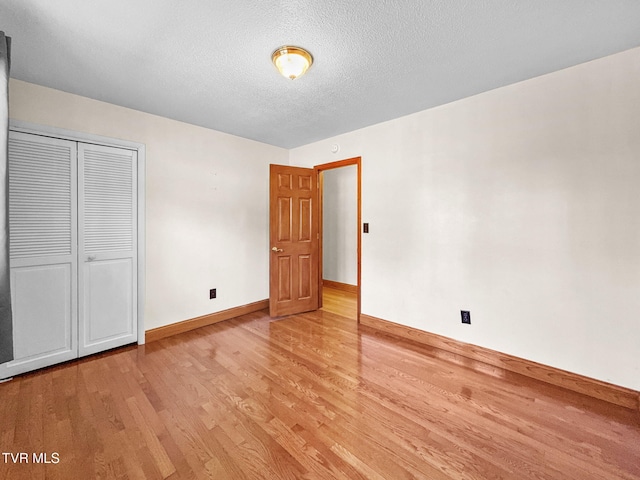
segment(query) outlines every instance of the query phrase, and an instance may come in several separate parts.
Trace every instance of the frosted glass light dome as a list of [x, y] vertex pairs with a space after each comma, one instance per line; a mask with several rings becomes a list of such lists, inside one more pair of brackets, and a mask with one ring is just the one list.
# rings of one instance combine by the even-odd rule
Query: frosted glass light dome
[[293, 80], [304, 74], [313, 63], [313, 58], [310, 53], [300, 47], [288, 46], [282, 46], [275, 50], [272, 55], [272, 61], [280, 73], [285, 77]]

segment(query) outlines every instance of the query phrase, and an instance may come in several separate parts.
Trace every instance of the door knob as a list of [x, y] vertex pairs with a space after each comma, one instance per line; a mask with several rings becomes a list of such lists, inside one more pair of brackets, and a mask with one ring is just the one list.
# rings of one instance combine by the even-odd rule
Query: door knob
[[278, 248], [274, 246], [273, 248], [272, 246], [272, 251], [275, 252], [283, 252], [283, 249]]
[[94, 261], [96, 258], [96, 256], [94, 255], [90, 255], [87, 257], [87, 261], [90, 262]]

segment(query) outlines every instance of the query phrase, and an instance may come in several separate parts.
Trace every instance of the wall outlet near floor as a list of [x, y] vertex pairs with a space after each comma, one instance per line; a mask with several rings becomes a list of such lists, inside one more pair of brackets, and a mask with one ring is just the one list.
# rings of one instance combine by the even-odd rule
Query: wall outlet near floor
[[471, 324], [470, 311], [467, 311], [461, 310], [461, 320], [463, 324]]
[[210, 289], [210, 299], [215, 299], [217, 295], [216, 288], [212, 288], [214, 289]]

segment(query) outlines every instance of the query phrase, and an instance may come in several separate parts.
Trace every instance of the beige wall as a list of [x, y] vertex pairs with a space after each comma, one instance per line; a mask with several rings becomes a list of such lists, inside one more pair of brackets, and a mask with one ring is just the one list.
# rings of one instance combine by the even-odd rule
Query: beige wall
[[[363, 235], [362, 268], [362, 309], [363, 313], [640, 390], [640, 48], [629, 51], [289, 151], [291, 165], [309, 166], [362, 155], [363, 222], [369, 222], [371, 233]], [[461, 325], [460, 309], [471, 310], [472, 325]], [[340, 144], [340, 159], [329, 152], [333, 143]]]
[[[146, 310], [145, 329], [149, 329], [268, 298], [268, 164], [289, 162], [286, 150], [218, 132], [11, 79], [10, 84], [10, 118], [18, 120], [143, 143], [146, 147]], [[218, 299], [209, 300], [209, 288], [217, 288]]]

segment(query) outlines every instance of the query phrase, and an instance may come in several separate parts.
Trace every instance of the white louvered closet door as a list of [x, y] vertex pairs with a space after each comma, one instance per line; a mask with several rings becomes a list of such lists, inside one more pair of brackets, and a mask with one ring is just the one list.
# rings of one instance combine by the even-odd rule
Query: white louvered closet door
[[10, 226], [10, 265], [15, 359], [0, 366], [0, 379], [75, 358], [77, 354], [77, 198], [76, 143], [68, 141], [20, 133], [11, 132], [9, 138], [9, 204]]
[[137, 337], [137, 153], [130, 150], [79, 143], [78, 147], [79, 237], [79, 352], [81, 356], [135, 342]]

